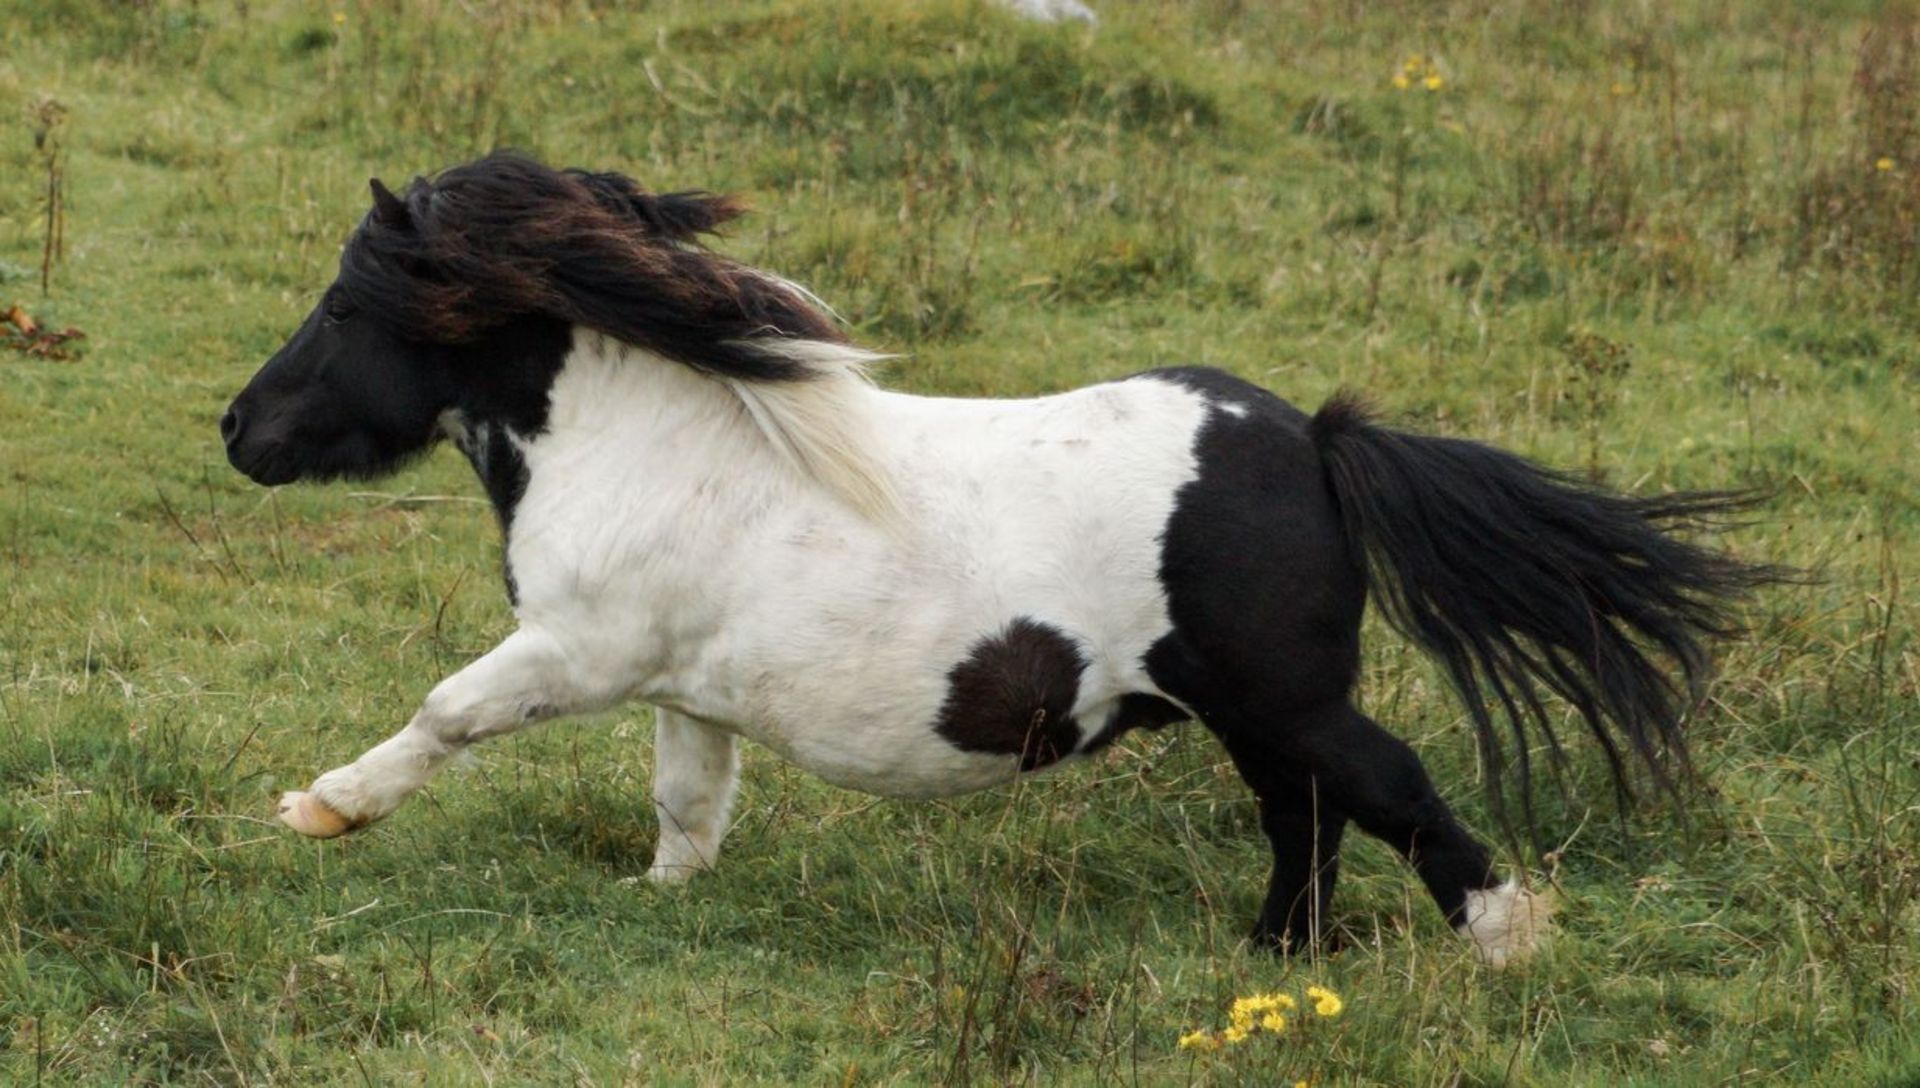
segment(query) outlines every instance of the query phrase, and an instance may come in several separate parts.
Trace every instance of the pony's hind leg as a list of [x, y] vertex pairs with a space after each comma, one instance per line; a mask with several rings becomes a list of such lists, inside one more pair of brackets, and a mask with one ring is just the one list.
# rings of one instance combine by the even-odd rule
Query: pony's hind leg
[[620, 689], [583, 675], [552, 637], [523, 627], [485, 655], [436, 686], [409, 725], [350, 764], [322, 774], [308, 790], [283, 794], [278, 816], [294, 830], [313, 837], [334, 837], [386, 816], [423, 785], [454, 755], [477, 740], [510, 732], [552, 717], [601, 708], [616, 700]]
[[1486, 962], [1498, 967], [1528, 956], [1545, 939], [1549, 904], [1510, 881], [1503, 883], [1495, 872], [1490, 852], [1460, 824], [1435, 790], [1419, 758], [1406, 743], [1383, 729], [1343, 700], [1295, 717], [1288, 745], [1301, 766], [1314, 776], [1332, 803], [1369, 834], [1389, 844], [1409, 860], [1450, 925], [1474, 943]]
[[727, 830], [739, 775], [738, 743], [734, 735], [662, 708], [656, 710], [655, 765], [653, 799], [659, 822], [659, 837], [649, 877], [658, 883], [683, 881], [696, 872], [712, 868]]
[[1326, 920], [1338, 873], [1340, 844], [1349, 818], [1331, 804], [1317, 782], [1284, 769], [1263, 744], [1249, 742], [1239, 731], [1223, 730], [1220, 736], [1243, 779], [1254, 792], [1260, 808], [1260, 822], [1275, 855], [1268, 891], [1250, 935], [1254, 944], [1298, 952], [1327, 941]]

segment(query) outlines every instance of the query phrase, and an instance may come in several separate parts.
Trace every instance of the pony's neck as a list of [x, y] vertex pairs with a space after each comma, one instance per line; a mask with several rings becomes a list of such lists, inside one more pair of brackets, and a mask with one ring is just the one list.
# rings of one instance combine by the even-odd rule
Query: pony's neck
[[611, 465], [623, 470], [639, 465], [668, 476], [669, 485], [692, 465], [703, 463], [724, 472], [764, 479], [770, 474], [737, 462], [758, 457], [778, 468], [777, 460], [757, 437], [748, 414], [722, 383], [596, 333], [565, 329], [541, 351], [493, 353], [504, 365], [470, 370], [455, 405], [441, 417], [440, 431], [460, 449], [485, 489], [505, 534], [511, 538], [519, 506], [529, 484], [534, 463], [558, 458], [569, 475]]
[[647, 442], [680, 442], [692, 435], [708, 435], [699, 444], [747, 444], [752, 436], [751, 421], [724, 383], [680, 364], [596, 332], [576, 328], [571, 347], [550, 389], [545, 431], [569, 436], [624, 437]]
[[697, 448], [712, 460], [709, 469], [733, 474], [735, 484], [747, 485], [746, 474], [787, 478], [805, 488], [822, 491], [867, 517], [884, 522], [894, 517], [898, 502], [878, 437], [878, 399], [864, 377], [864, 364], [877, 357], [854, 347], [818, 341], [781, 341], [783, 351], [810, 370], [812, 377], [790, 381], [755, 382], [715, 377], [596, 332], [576, 329], [571, 348], [550, 393], [546, 430], [569, 437], [608, 436], [607, 450], [643, 457], [639, 445], [656, 445], [682, 464], [688, 449]]

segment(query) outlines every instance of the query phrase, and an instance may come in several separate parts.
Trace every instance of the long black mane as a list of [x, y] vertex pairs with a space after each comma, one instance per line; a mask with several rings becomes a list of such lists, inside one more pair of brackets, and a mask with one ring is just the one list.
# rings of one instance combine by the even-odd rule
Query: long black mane
[[375, 183], [376, 206], [345, 245], [339, 285], [356, 308], [407, 338], [445, 344], [469, 343], [517, 318], [536, 316], [595, 330], [710, 373], [753, 382], [807, 379], [813, 372], [783, 341], [846, 342], [831, 320], [789, 284], [706, 250], [698, 239], [743, 212], [735, 198], [698, 191], [650, 193], [623, 174], [554, 169], [515, 153], [495, 153], [412, 184], [397, 198]]

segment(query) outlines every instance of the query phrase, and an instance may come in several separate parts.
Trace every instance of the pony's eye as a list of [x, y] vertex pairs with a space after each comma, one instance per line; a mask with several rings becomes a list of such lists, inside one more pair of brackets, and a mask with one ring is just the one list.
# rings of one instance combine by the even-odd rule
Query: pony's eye
[[351, 300], [341, 291], [333, 290], [328, 292], [323, 301], [323, 320], [329, 324], [339, 324], [349, 319], [355, 312], [355, 308]]

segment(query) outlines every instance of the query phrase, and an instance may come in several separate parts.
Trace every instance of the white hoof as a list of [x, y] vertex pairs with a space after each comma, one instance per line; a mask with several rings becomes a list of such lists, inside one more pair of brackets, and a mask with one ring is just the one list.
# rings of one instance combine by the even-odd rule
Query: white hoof
[[1467, 892], [1464, 921], [1459, 928], [1461, 933], [1473, 941], [1483, 961], [1497, 969], [1520, 963], [1545, 946], [1550, 934], [1553, 904], [1547, 896], [1535, 894], [1511, 880], [1497, 887]]
[[356, 828], [361, 824], [338, 812], [310, 792], [292, 791], [282, 795], [278, 808], [278, 815], [281, 821], [300, 834], [315, 838], [334, 838]]
[[693, 865], [673, 865], [656, 863], [647, 872], [647, 879], [657, 885], [673, 885], [685, 883], [697, 873], [705, 870], [705, 866]]

